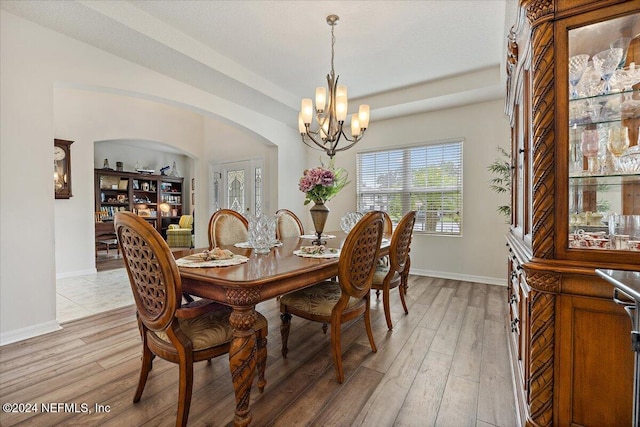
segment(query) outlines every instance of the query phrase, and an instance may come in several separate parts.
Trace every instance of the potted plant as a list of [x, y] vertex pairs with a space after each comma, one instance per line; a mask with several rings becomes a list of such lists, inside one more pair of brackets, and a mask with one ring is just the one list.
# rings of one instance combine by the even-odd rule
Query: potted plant
[[[511, 154], [501, 147], [497, 147], [499, 155], [487, 168], [494, 176], [491, 180], [490, 188], [494, 191], [499, 194], [505, 193], [510, 194], [511, 186], [511, 172], [512, 168], [511, 163]], [[508, 218], [511, 216], [511, 205], [510, 204], [498, 206], [497, 211]]]

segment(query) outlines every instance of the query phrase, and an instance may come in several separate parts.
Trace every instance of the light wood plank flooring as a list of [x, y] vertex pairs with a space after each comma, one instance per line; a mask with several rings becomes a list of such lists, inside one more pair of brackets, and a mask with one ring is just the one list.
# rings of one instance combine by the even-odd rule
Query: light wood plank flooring
[[[269, 320], [267, 384], [264, 394], [252, 393], [253, 426], [272, 426], [516, 426], [516, 415], [509, 367], [504, 315], [507, 288], [475, 283], [411, 276], [408, 296], [409, 315], [404, 315], [398, 296], [394, 292], [392, 300], [394, 331], [387, 331], [381, 300], [372, 304], [372, 321], [378, 352], [371, 353], [362, 320], [343, 328], [343, 359], [346, 379], [343, 385], [336, 383], [328, 335], [323, 335], [320, 325], [294, 317], [292, 321], [288, 359], [281, 359], [278, 306], [275, 300], [260, 304], [258, 308]], [[178, 373], [176, 365], [156, 359], [140, 403], [132, 404], [140, 366], [140, 342], [133, 305], [63, 324], [63, 330], [17, 343], [0, 347], [0, 403], [61, 403], [57, 413], [0, 413], [0, 425], [50, 426], [55, 425], [111, 426], [170, 426], [175, 424]], [[209, 365], [201, 363], [195, 365], [193, 397], [189, 420], [189, 426], [225, 426], [233, 422], [234, 400], [227, 356], [222, 356]], [[95, 411], [98, 404], [104, 411]]]

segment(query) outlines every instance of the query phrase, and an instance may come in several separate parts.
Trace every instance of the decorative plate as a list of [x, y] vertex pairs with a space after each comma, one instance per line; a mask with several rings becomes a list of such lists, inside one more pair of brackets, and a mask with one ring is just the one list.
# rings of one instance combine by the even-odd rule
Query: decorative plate
[[332, 248], [327, 248], [322, 245], [318, 246], [301, 246], [300, 249], [294, 251], [293, 253], [298, 256], [302, 257], [313, 258], [339, 258], [340, 254], [340, 250]]

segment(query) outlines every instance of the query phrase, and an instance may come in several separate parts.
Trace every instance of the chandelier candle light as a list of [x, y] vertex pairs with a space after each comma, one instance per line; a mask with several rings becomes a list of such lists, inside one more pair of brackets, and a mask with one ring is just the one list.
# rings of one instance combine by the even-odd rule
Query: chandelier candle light
[[[328, 89], [328, 98], [326, 88], [322, 87], [316, 88], [316, 98], [315, 115], [317, 123], [317, 130], [311, 130], [311, 124], [314, 113], [314, 107], [310, 98], [302, 99], [298, 122], [302, 140], [305, 144], [313, 148], [318, 148], [326, 152], [332, 159], [336, 152], [345, 150], [356, 144], [362, 137], [369, 124], [369, 105], [360, 105], [358, 113], [351, 116], [351, 138], [342, 130], [346, 119], [348, 106], [347, 87], [343, 85], [338, 85], [339, 76], [334, 75], [334, 47], [335, 43], [334, 28], [340, 18], [336, 15], [330, 15], [325, 19], [331, 27], [331, 72], [327, 75]], [[349, 143], [345, 146], [337, 147], [342, 137]]]

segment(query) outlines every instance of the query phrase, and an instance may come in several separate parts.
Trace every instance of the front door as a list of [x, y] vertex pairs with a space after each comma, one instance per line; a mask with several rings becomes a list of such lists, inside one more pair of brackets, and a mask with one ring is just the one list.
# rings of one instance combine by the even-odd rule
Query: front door
[[218, 191], [217, 203], [220, 208], [225, 208], [233, 210], [245, 215], [257, 215], [262, 213], [264, 198], [263, 172], [264, 168], [262, 159], [252, 160], [220, 164], [220, 182], [218, 186], [214, 185], [214, 189], [218, 187]]

